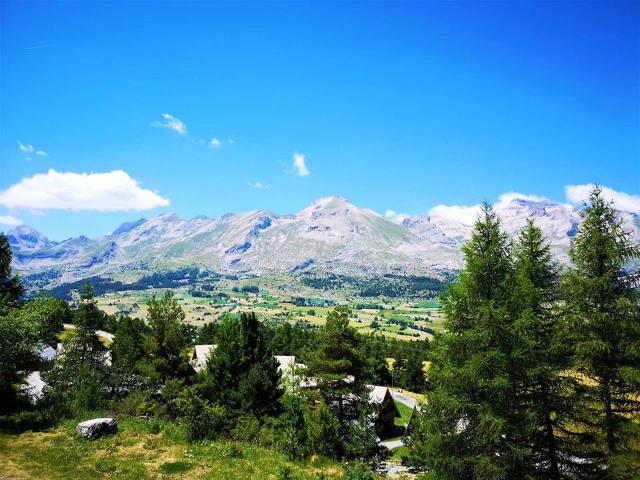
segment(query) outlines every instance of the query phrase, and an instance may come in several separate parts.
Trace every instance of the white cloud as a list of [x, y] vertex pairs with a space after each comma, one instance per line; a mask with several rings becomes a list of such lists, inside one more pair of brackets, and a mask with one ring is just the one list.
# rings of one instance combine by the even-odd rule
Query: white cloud
[[30, 154], [34, 154], [40, 156], [47, 156], [47, 154], [44, 150], [35, 148], [32, 144], [24, 144], [18, 139], [18, 147], [21, 152], [24, 153], [27, 160], [31, 160]]
[[18, 149], [24, 153], [33, 153], [34, 149], [33, 145], [25, 145], [20, 141], [18, 140]]
[[0, 215], [0, 224], [3, 225], [14, 226], [21, 225], [23, 222], [19, 219], [13, 216], [7, 215]]
[[125, 171], [119, 170], [103, 173], [88, 173], [58, 172], [51, 169], [46, 173], [35, 174], [31, 177], [23, 179], [0, 193], [0, 205], [13, 209], [43, 210], [63, 210], [74, 211], [89, 210], [105, 212], [112, 211], [147, 210], [169, 205], [169, 200], [151, 191], [140, 187], [139, 182], [129, 176]]
[[176, 117], [171, 114], [167, 113], [162, 113], [161, 115], [164, 120], [162, 121], [156, 121], [152, 123], [153, 126], [160, 127], [168, 128], [176, 132], [181, 135], [187, 134], [187, 129], [186, 124]]
[[305, 163], [305, 155], [298, 153], [293, 153], [293, 172], [299, 176], [308, 176], [310, 173]]
[[429, 217], [436, 217], [444, 220], [453, 221], [467, 225], [473, 225], [481, 211], [481, 207], [479, 204], [471, 206], [465, 206], [453, 205], [449, 206], [441, 204], [432, 208], [428, 213]]
[[384, 216], [387, 219], [394, 222], [400, 223], [410, 216], [408, 214], [395, 212], [394, 210], [388, 209], [387, 209]]
[[[616, 191], [608, 187], [602, 186], [601, 187], [604, 198], [613, 202], [613, 206], [618, 210], [640, 214], [640, 195], [634, 195]], [[581, 185], [570, 185], [565, 187], [565, 193], [568, 200], [574, 204], [580, 204], [589, 200], [589, 196], [595, 185], [593, 184], [583, 184]]]
[[230, 138], [228, 138], [227, 141], [230, 145], [233, 145], [235, 143], [234, 139]]
[[[445, 220], [458, 222], [465, 225], [474, 225], [481, 211], [481, 204], [469, 206], [453, 205], [443, 205], [441, 204], [431, 209], [428, 214], [431, 217], [437, 217]], [[547, 198], [541, 196], [529, 194], [524, 194], [517, 192], [508, 192], [500, 195], [497, 202], [493, 204], [494, 210], [499, 213], [508, 207], [513, 200], [524, 200], [532, 202], [549, 202]]]
[[246, 181], [247, 185], [253, 188], [258, 189], [269, 189], [273, 186], [271, 184], [267, 184], [259, 181], [254, 182]]
[[217, 138], [218, 137], [213, 136], [209, 142], [210, 149], [211, 148], [216, 149], [221, 147], [222, 145], [222, 141]]
[[507, 204], [514, 200], [525, 200], [533, 202], [541, 202], [548, 201], [547, 198], [535, 195], [531, 195], [524, 194], [517, 192], [507, 192], [499, 196], [499, 200], [496, 205], [501, 204]]

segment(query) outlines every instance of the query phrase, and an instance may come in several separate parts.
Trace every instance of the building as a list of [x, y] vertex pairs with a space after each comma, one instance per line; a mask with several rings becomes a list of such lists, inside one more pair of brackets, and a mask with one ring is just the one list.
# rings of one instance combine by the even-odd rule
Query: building
[[395, 418], [400, 418], [401, 416], [389, 389], [384, 386], [380, 386], [368, 385], [369, 390], [369, 404], [375, 406], [375, 421], [376, 431], [380, 434], [392, 434], [396, 429], [395, 422]]

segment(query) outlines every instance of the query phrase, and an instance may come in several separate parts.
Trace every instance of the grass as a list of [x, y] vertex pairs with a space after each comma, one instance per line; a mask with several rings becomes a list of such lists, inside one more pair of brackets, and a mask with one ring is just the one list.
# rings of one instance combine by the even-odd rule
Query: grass
[[392, 453], [391, 460], [393, 463], [400, 464], [402, 460], [402, 457], [406, 456], [409, 452], [408, 447], [404, 446], [401, 446], [392, 450]]
[[413, 410], [413, 409], [401, 402], [394, 400], [395, 403], [401, 415], [401, 418], [395, 418], [395, 426], [403, 426], [409, 423]]
[[125, 479], [140, 480], [158, 478], [196, 479], [200, 480], [248, 478], [263, 479], [277, 479], [283, 470], [291, 470], [292, 478], [309, 479], [318, 478], [322, 472], [327, 479], [342, 477], [342, 469], [338, 464], [326, 459], [314, 459], [296, 462], [289, 460], [285, 455], [274, 450], [244, 443], [234, 444], [233, 455], [229, 454], [230, 442], [226, 440], [189, 443], [184, 440], [180, 429], [176, 425], [161, 422], [161, 429], [149, 429], [149, 421], [131, 417], [119, 420], [118, 434], [91, 441], [84, 440], [75, 433], [75, 421], [67, 422], [49, 432], [28, 432], [18, 435], [0, 434], [0, 479], [8, 478], [17, 480], [41, 477], [46, 472], [46, 478], [53, 480], [74, 478], [83, 479]]
[[441, 307], [440, 303], [432, 301], [424, 301], [416, 304], [415, 303], [415, 308], [419, 308], [432, 309], [439, 308]]

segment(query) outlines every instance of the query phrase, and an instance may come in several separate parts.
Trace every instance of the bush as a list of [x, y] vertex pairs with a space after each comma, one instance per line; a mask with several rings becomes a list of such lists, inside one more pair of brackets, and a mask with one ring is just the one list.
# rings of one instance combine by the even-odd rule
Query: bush
[[191, 441], [206, 439], [216, 439], [225, 429], [228, 412], [222, 407], [216, 405], [212, 405], [207, 401], [198, 396], [193, 388], [186, 388], [177, 400], [177, 407], [178, 413], [186, 430], [187, 439]]
[[360, 461], [356, 461], [351, 463], [346, 466], [346, 480], [375, 480], [375, 474], [373, 470], [370, 466], [365, 463]]
[[334, 458], [340, 456], [344, 447], [340, 432], [340, 427], [337, 419], [330, 410], [325, 403], [321, 403], [318, 408], [309, 415], [307, 420], [308, 424], [308, 439], [310, 448], [312, 452]]
[[155, 410], [155, 403], [151, 390], [139, 390], [133, 392], [122, 400], [117, 402], [113, 402], [118, 413], [134, 416], [138, 416], [150, 414]]
[[50, 427], [55, 423], [56, 419], [49, 410], [36, 410], [32, 411], [24, 411], [9, 415], [0, 416], [0, 431], [7, 433], [16, 434], [28, 431], [35, 431], [44, 430]]
[[156, 435], [160, 433], [162, 429], [162, 422], [157, 419], [151, 419], [145, 424], [147, 432], [151, 434]]
[[250, 415], [248, 416], [242, 416], [237, 419], [234, 427], [231, 432], [232, 437], [237, 441], [246, 442], [252, 442], [254, 443], [258, 441], [260, 434], [261, 426], [258, 419]]

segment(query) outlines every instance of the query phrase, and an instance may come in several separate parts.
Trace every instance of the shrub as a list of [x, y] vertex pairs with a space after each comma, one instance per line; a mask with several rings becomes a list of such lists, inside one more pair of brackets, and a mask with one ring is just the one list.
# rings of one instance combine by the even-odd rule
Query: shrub
[[367, 464], [361, 461], [357, 461], [351, 463], [346, 466], [346, 480], [375, 480], [375, 474], [372, 468]]
[[154, 410], [154, 402], [152, 392], [151, 390], [139, 390], [133, 392], [120, 401], [114, 402], [113, 403], [118, 413], [135, 416], [139, 416], [152, 413]]
[[237, 419], [234, 427], [231, 432], [232, 437], [237, 441], [246, 442], [255, 442], [259, 439], [261, 427], [259, 420], [253, 416], [242, 416]]
[[187, 439], [191, 441], [205, 439], [215, 439], [224, 431], [228, 412], [222, 407], [216, 405], [212, 405], [207, 401], [198, 396], [193, 388], [186, 388], [178, 398], [176, 403], [179, 416], [184, 424], [186, 431]]
[[24, 411], [9, 415], [0, 416], [0, 431], [15, 434], [27, 431], [35, 431], [47, 429], [54, 424], [56, 420], [50, 411], [46, 410], [35, 410], [33, 411]]

